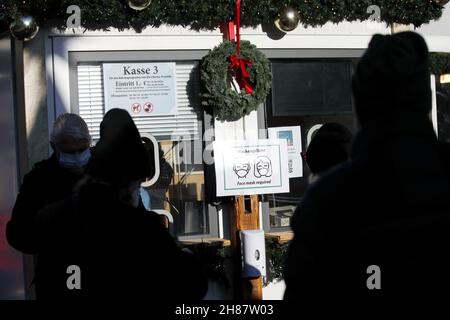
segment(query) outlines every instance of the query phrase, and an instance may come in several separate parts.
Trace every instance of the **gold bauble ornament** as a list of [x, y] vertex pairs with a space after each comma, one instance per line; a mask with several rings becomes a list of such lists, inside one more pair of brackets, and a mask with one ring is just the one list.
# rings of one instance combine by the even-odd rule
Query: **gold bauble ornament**
[[145, 9], [150, 5], [152, 0], [127, 0], [128, 6], [133, 9], [137, 11], [141, 11]]
[[287, 7], [283, 8], [279, 15], [279, 16], [275, 21], [275, 25], [280, 31], [285, 32], [289, 32], [297, 28], [298, 25], [300, 20], [300, 16], [298, 11], [296, 8], [289, 6], [285, 6]]

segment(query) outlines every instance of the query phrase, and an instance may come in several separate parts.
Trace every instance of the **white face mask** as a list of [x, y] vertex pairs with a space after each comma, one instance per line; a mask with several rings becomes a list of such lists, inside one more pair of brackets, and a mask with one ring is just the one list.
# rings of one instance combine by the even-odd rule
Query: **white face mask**
[[70, 169], [78, 169], [82, 168], [86, 166], [91, 156], [91, 153], [89, 148], [88, 148], [82, 152], [73, 154], [71, 153], [65, 153], [61, 152], [59, 155], [59, 163], [62, 167]]

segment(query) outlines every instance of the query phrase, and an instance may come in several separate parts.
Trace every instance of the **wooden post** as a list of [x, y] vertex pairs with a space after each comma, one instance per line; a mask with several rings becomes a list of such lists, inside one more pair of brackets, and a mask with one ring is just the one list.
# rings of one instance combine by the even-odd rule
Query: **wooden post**
[[[250, 197], [250, 211], [247, 211], [245, 207], [245, 196], [236, 196], [234, 205], [233, 216], [231, 223], [231, 246], [233, 251], [234, 263], [234, 278], [235, 298], [237, 299], [252, 300], [262, 300], [262, 280], [261, 276], [254, 279], [246, 279], [242, 278], [242, 260], [241, 247], [239, 239], [239, 231], [244, 230], [252, 230], [259, 229], [259, 203], [258, 196], [256, 195]], [[221, 24], [220, 27], [224, 40], [235, 41], [236, 34], [234, 21], [228, 21]]]
[[232, 228], [232, 247], [234, 252], [235, 262], [235, 291], [237, 299], [250, 300], [262, 300], [262, 277], [252, 278], [250, 279], [242, 277], [242, 262], [241, 245], [239, 239], [239, 231], [244, 230], [255, 230], [259, 229], [259, 200], [257, 195], [250, 196], [250, 211], [246, 210], [245, 202], [246, 200], [244, 196], [237, 196], [234, 205], [234, 211], [231, 228]]
[[396, 23], [392, 23], [394, 24], [391, 24], [391, 32], [392, 34], [406, 31], [410, 31], [411, 30], [409, 25], [400, 24]]

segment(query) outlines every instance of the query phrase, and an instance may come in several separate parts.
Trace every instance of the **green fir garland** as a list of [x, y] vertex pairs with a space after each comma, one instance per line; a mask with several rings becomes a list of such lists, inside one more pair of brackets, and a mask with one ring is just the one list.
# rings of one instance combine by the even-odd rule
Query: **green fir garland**
[[273, 239], [269, 238], [266, 241], [266, 255], [267, 275], [263, 282], [264, 286], [266, 286], [272, 282], [276, 282], [280, 281], [284, 279], [284, 270], [285, 262], [289, 245], [289, 242], [280, 244]]
[[[153, 0], [148, 8], [139, 12], [128, 7], [126, 0], [1, 0], [0, 5], [0, 28], [5, 29], [14, 18], [23, 14], [28, 13], [35, 17], [41, 26], [50, 26], [62, 29], [66, 28], [66, 19], [70, 16], [66, 12], [69, 5], [77, 5], [81, 8], [82, 18], [82, 27], [89, 30], [107, 30], [112, 27], [120, 29], [134, 28], [137, 32], [148, 26], [158, 26], [162, 24], [179, 25], [197, 30], [204, 29], [211, 30], [216, 28], [223, 21], [234, 20], [236, 0]], [[297, 8], [300, 14], [301, 22], [304, 26], [319, 26], [329, 22], [337, 23], [345, 20], [349, 21], [368, 20], [372, 13], [367, 13], [367, 8], [372, 5], [378, 5], [381, 9], [381, 21], [389, 24], [396, 23], [420, 25], [439, 18], [442, 13], [442, 6], [438, 4], [436, 0], [331, 0], [327, 1], [319, 0], [242, 0], [242, 27], [252, 27], [273, 22], [283, 6], [290, 5]]]
[[434, 52], [430, 53], [430, 72], [438, 77], [441, 75], [450, 73], [450, 53], [439, 53]]
[[215, 281], [220, 284], [227, 288], [229, 288], [231, 285], [230, 279], [228, 278], [227, 267], [227, 262], [226, 261], [231, 259], [230, 255], [227, 252], [227, 248], [222, 247], [212, 246], [203, 243], [187, 246], [191, 251], [201, 262], [201, 264], [204, 268], [204, 272], [208, 279]]
[[214, 48], [203, 60], [201, 68], [201, 78], [203, 90], [202, 97], [202, 104], [207, 110], [212, 111], [213, 115], [219, 120], [224, 121], [234, 121], [255, 110], [264, 102], [271, 87], [272, 78], [269, 61], [261, 51], [248, 41], [240, 41], [240, 55], [246, 59], [250, 59], [253, 63], [252, 67], [246, 69], [250, 76], [250, 80], [253, 90], [253, 94], [247, 94], [243, 88], [240, 93], [234, 92], [230, 86], [230, 63], [229, 58], [232, 54], [236, 54], [236, 45], [234, 42], [226, 41]]

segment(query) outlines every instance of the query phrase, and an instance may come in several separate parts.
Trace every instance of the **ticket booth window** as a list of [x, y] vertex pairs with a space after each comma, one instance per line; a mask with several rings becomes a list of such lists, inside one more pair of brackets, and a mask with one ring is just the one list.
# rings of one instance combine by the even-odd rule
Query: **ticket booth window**
[[[160, 161], [160, 177], [154, 185], [145, 188], [146, 198], [152, 210], [166, 210], [173, 218], [172, 231], [179, 239], [202, 236], [216, 236], [217, 230], [217, 218], [213, 208], [205, 202], [205, 181], [203, 161], [202, 157], [203, 145], [202, 137], [203, 123], [203, 114], [199, 95], [200, 89], [199, 59], [187, 60], [176, 59], [169, 62], [175, 62], [176, 68], [176, 90], [178, 110], [177, 114], [146, 117], [133, 117], [137, 127], [141, 134], [149, 133], [155, 137], [158, 142]], [[72, 112], [78, 112], [87, 123], [95, 144], [100, 136], [100, 124], [105, 113], [103, 70], [103, 62], [144, 62], [167, 61], [171, 54], [159, 54], [162, 60], [151, 59], [151, 54], [132, 54], [133, 59], [128, 59], [126, 54], [116, 54], [107, 55], [100, 53], [93, 54], [73, 53], [71, 57], [71, 67], [73, 83], [71, 87], [71, 104]], [[196, 53], [200, 58], [203, 53]]]

